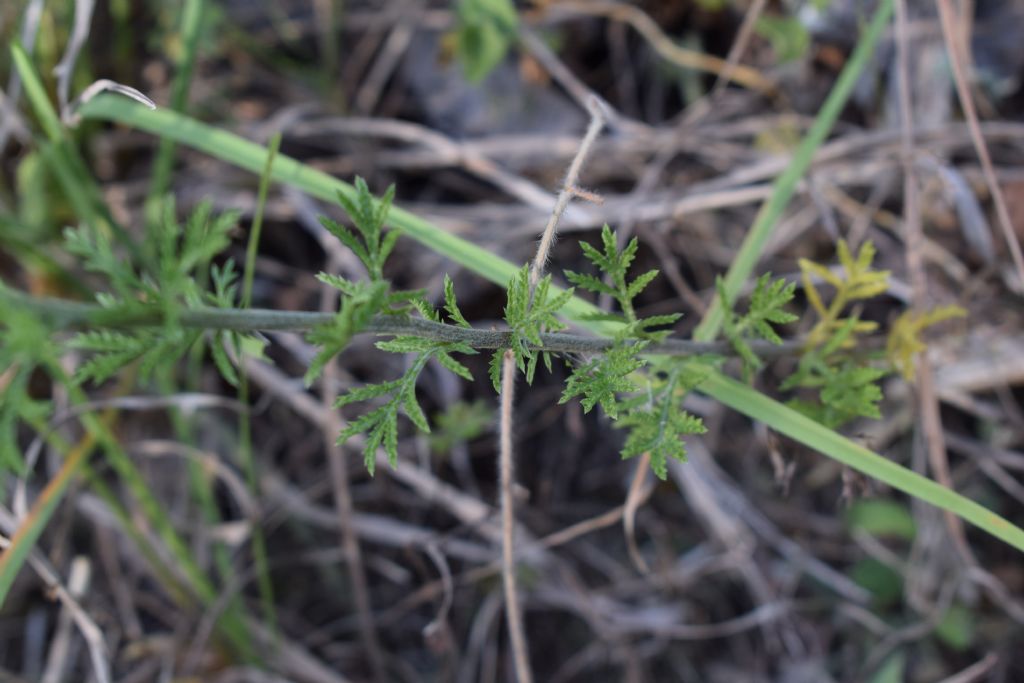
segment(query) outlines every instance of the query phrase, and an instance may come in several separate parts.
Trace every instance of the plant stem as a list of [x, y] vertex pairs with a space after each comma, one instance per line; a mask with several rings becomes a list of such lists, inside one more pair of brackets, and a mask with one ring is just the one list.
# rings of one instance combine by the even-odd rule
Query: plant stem
[[514, 552], [514, 499], [513, 495], [514, 481], [512, 432], [514, 386], [516, 373], [515, 354], [510, 350], [506, 350], [503, 357], [501, 395], [499, 456], [500, 502], [502, 538], [502, 572], [505, 600], [506, 620], [512, 646], [517, 682], [522, 683], [532, 683], [532, 678], [526, 641], [518, 599]]
[[[324, 312], [285, 311], [268, 309], [196, 308], [182, 311], [178, 321], [185, 328], [245, 332], [263, 332], [280, 331], [303, 332], [331, 322], [336, 314]], [[104, 327], [113, 329], [162, 325], [162, 311], [154, 309], [116, 311], [93, 304], [48, 297], [36, 297], [0, 287], [0, 296], [32, 309], [58, 327]], [[391, 315], [378, 315], [360, 332], [368, 334], [417, 336], [437, 341], [460, 342], [478, 349], [496, 349], [510, 347], [512, 334], [509, 330], [468, 328], [425, 320]], [[564, 333], [541, 333], [542, 344], [535, 350], [559, 353], [602, 353], [616, 344], [612, 339]], [[697, 342], [680, 339], [669, 339], [646, 347], [644, 352], [654, 355], [688, 356], [704, 354], [735, 355], [729, 342]], [[800, 353], [804, 340], [789, 340], [780, 345], [755, 340], [750, 344], [759, 355], [774, 357]]]
[[[254, 219], [251, 225], [243, 275], [243, 287], [241, 295], [241, 308], [248, 309], [251, 303], [255, 269], [255, 262], [261, 234], [264, 212], [273, 166], [281, 140], [281, 135], [278, 131], [270, 139], [265, 166], [260, 178]], [[277, 619], [272, 581], [270, 575], [266, 538], [262, 526], [262, 520], [258, 515], [251, 521], [251, 547], [262, 611], [268, 630], [276, 645], [277, 639]], [[256, 500], [261, 498], [259, 475], [253, 449], [249, 381], [247, 373], [241, 372], [239, 376], [237, 397], [243, 408], [238, 417], [238, 442], [239, 460], [246, 477], [247, 487]], [[236, 342], [234, 351], [239, 359], [244, 353], [240, 342]]]
[[530, 272], [530, 282], [531, 294], [542, 276], [555, 235], [557, 225], [573, 196], [579, 194], [577, 187], [578, 177], [583, 164], [593, 144], [605, 123], [605, 117], [601, 104], [596, 97], [592, 96], [587, 103], [591, 118], [589, 125], [578, 150], [568, 170], [561, 190], [557, 198], [555, 206], [541, 237]]

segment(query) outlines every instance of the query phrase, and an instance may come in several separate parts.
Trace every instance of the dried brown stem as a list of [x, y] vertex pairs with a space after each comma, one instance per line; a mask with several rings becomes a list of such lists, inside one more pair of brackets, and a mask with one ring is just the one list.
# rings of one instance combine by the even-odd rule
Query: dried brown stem
[[958, 18], [950, 0], [938, 0], [938, 8], [943, 34], [946, 41], [958, 96], [967, 122], [973, 144], [982, 166], [983, 174], [994, 203], [999, 224], [1012, 256], [1020, 282], [1019, 286], [1024, 289], [1024, 255], [1012, 225], [1012, 220], [994, 169], [989, 151], [981, 132], [976, 109], [968, 82], [967, 69], [970, 59], [963, 40], [963, 28], [958, 32], [957, 21], [967, 21], [964, 16]]
[[[923, 263], [923, 237], [917, 184], [914, 175], [913, 121], [909, 77], [909, 43], [905, 0], [896, 0], [895, 10], [898, 50], [899, 87], [898, 91], [901, 132], [901, 152], [904, 169], [904, 222], [905, 256], [912, 285], [914, 307], [920, 309], [926, 307], [927, 284]], [[929, 461], [936, 480], [945, 486], [953, 488], [931, 367], [926, 354], [920, 354], [917, 375], [917, 392], [920, 415]], [[971, 557], [962, 521], [950, 512], [945, 512], [946, 524], [962, 556], [967, 559]]]
[[501, 392], [499, 459], [500, 499], [502, 530], [502, 572], [506, 611], [506, 618], [514, 659], [516, 679], [520, 683], [532, 683], [532, 677], [527, 646], [518, 597], [514, 551], [514, 478], [512, 434], [514, 385], [516, 373], [515, 356], [511, 350], [506, 350], [503, 358]]
[[[321, 399], [326, 423], [324, 427], [325, 446], [327, 450], [342, 550], [347, 559], [347, 567], [352, 587], [352, 595], [356, 609], [360, 636], [375, 680], [379, 682], [388, 680], [383, 655], [379, 641], [370, 598], [369, 588], [357, 533], [353, 526], [354, 509], [345, 454], [343, 449], [335, 442], [335, 435], [340, 433], [343, 427], [339, 414], [333, 407], [337, 397], [335, 388], [339, 386], [335, 362], [329, 362], [325, 367], [321, 384]], [[321, 300], [321, 309], [327, 311], [337, 307], [336, 296], [325, 287]]]

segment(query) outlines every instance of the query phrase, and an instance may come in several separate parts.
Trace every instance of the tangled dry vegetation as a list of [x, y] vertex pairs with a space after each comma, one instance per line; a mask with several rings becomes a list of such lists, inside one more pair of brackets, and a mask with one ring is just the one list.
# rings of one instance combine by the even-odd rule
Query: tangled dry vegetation
[[[264, 360], [249, 357], [238, 369], [242, 393], [199, 354], [183, 359], [176, 372], [135, 385], [136, 366], [110, 382], [69, 388], [37, 373], [26, 379], [29, 395], [53, 402], [45, 440], [23, 425], [16, 437], [30, 467], [6, 476], [0, 530], [11, 540], [60, 478], [67, 454], [94, 448], [78, 417], [95, 414], [140, 472], [145, 492], [97, 455], [90, 471], [73, 479], [0, 611], [0, 681], [501, 681], [529, 675], [515, 665], [505, 620], [497, 463], [497, 403], [484, 354], [463, 360], [475, 379], [464, 383], [434, 361], [423, 366], [415, 393], [433, 428], [427, 436], [400, 421], [395, 466], [382, 454], [371, 478], [356, 443], [335, 443], [358, 409], [331, 407], [339, 393], [402, 376], [409, 358], [380, 352], [369, 335], [356, 336], [310, 389], [301, 380], [317, 350], [299, 333], [267, 331]], [[593, 269], [578, 246], [611, 224], [622, 246], [637, 236], [636, 272], [662, 271], [636, 300], [639, 317], [683, 313], [672, 334], [689, 340], [716, 297], [716, 277], [728, 270], [880, 3], [724, 1], [522, 3], [510, 51], [476, 84], [458, 44], [458, 9], [423, 0], [157, 3], [100, 2], [82, 28], [71, 93], [103, 77], [136, 88], [163, 108], [182, 101], [187, 114], [344, 180], [361, 175], [377, 196], [394, 183], [396, 205], [514, 264], [528, 263], [598, 100], [604, 131], [595, 138], [547, 262], [554, 274]], [[623, 436], [601, 412], [559, 400], [570, 371], [560, 360], [515, 393], [517, 583], [531, 671], [540, 681], [1012, 681], [1024, 679], [1024, 571], [1019, 550], [849, 469], [695, 391], [683, 403], [707, 430], [686, 438], [687, 462], [669, 459], [665, 481], [652, 476], [646, 458], [621, 459]], [[757, 269], [798, 284], [783, 337], [799, 341], [812, 329], [799, 261], [835, 265], [838, 242], [876, 247], [874, 268], [890, 271], [887, 292], [857, 305], [858, 317], [887, 330], [903, 311], [959, 305], [967, 314], [926, 332], [927, 351], [907, 373], [885, 376], [879, 417], [845, 423], [841, 433], [1024, 526], [1024, 270], [1016, 240], [1024, 236], [1024, 136], [1020, 36], [1024, 15], [1017, 3], [896, 0], [893, 21], [868, 59], [839, 118], [758, 255]], [[238, 211], [223, 259], [244, 263], [252, 224], [262, 224], [250, 290], [252, 306], [289, 311], [337, 311], [338, 293], [316, 278], [318, 271], [354, 277], [365, 269], [318, 218], [347, 219], [340, 206], [273, 182], [261, 204], [259, 176], [192, 148], [86, 116], [72, 134], [113, 220], [140, 235], [154, 196], [171, 193], [180, 218], [208, 200], [214, 213]], [[61, 248], [61, 229], [85, 220], [59, 178], [6, 49], [0, 61], [0, 276], [9, 288], [76, 299], [90, 281]], [[395, 285], [443, 306], [448, 274], [465, 318], [484, 329], [503, 320], [506, 291], [410, 239], [399, 239], [384, 271]], [[0, 6], [2, 43], [20, 38], [53, 93], [69, 86], [51, 75], [75, 32], [74, 7], [24, 0]], [[785, 344], [749, 381], [770, 396], [797, 365]], [[190, 593], [181, 553], [211, 582], [208, 600]], [[184, 542], [178, 549], [148, 515], [155, 504]], [[239, 615], [243, 644], [223, 635], [221, 615]], [[808, 41], [784, 62], [786, 40]], [[0, 366], [0, 391], [17, 374]], [[613, 296], [592, 297], [606, 311]]]

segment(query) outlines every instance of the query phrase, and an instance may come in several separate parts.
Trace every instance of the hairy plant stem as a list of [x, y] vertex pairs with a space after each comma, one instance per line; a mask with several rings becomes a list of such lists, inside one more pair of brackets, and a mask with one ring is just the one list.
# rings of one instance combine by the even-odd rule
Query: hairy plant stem
[[586, 104], [591, 116], [590, 123], [577, 152], [568, 170], [561, 190], [557, 198], [555, 206], [540, 239], [530, 271], [530, 281], [531, 294], [542, 276], [555, 235], [557, 225], [573, 196], [582, 195], [577, 186], [580, 170], [593, 144], [605, 123], [605, 117], [600, 101], [592, 96]]
[[512, 435], [514, 387], [516, 374], [515, 355], [511, 350], [506, 350], [503, 357], [501, 391], [499, 457], [500, 501], [502, 542], [502, 573], [505, 601], [506, 617], [513, 654], [516, 676], [518, 683], [532, 683], [532, 678], [529, 657], [519, 604], [515, 569], [514, 540], [515, 523], [514, 516], [514, 465]]
[[[118, 310], [104, 308], [98, 305], [47, 297], [36, 297], [0, 288], [0, 296], [31, 309], [56, 326], [119, 329], [163, 325], [163, 312], [155, 308], [124, 309]], [[185, 328], [245, 332], [285, 331], [303, 332], [328, 323], [335, 317], [335, 313], [272, 310], [268, 309], [197, 308], [182, 310], [177, 321]], [[360, 333], [384, 335], [410, 335], [438, 341], [461, 342], [478, 349], [508, 348], [512, 342], [512, 334], [509, 330], [467, 328], [425, 320], [393, 315], [377, 315]], [[541, 333], [542, 344], [534, 350], [558, 353], [603, 353], [614, 345], [614, 340], [566, 333]], [[645, 348], [645, 354], [657, 355], [688, 356], [704, 354], [735, 355], [729, 342], [700, 342], [678, 339], [669, 339]], [[800, 353], [803, 346], [803, 340], [789, 340], [780, 345], [759, 341], [749, 342], [754, 351], [762, 357], [777, 357]]]

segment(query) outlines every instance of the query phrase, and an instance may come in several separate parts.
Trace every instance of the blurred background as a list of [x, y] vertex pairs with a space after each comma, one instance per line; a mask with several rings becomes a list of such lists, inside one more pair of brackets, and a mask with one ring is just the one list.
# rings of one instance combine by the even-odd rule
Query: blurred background
[[[683, 312], [674, 334], [689, 338], [772, 186], [817, 115], [877, 7], [873, 0], [432, 1], [232, 0], [49, 2], [6, 0], [0, 14], [0, 275], [10, 287], [77, 298], [81, 269], [61, 246], [61, 230], [82, 220], [63, 187], [5, 46], [20, 40], [56, 103], [59, 66], [77, 25], [82, 44], [70, 76], [70, 100], [98, 78], [134, 87], [158, 104], [261, 144], [282, 133], [281, 153], [347, 181], [360, 174], [378, 195], [394, 182], [397, 205], [518, 264], [530, 258], [588, 120], [585, 103], [594, 93], [608, 104], [608, 123], [580, 177], [604, 203], [574, 203], [562, 220], [551, 271], [588, 269], [577, 242], [595, 240], [603, 223], [641, 241], [635, 272], [657, 267], [663, 275], [640, 298], [641, 315]], [[300, 381], [314, 350], [299, 334], [267, 334], [266, 363], [250, 364], [252, 445], [260, 476], [255, 496], [242, 484], [236, 394], [207, 360], [183, 365], [167, 386], [87, 386], [95, 402], [121, 401], [114, 431], [219, 596], [211, 608], [174, 589], [177, 568], [120, 478], [104, 465], [74, 484], [39, 541], [27, 565], [0, 611], [0, 681], [95, 681], [99, 656], [117, 681], [513, 681], [497, 561], [495, 406], [484, 357], [470, 358], [472, 384], [428, 365], [418, 390], [434, 429], [428, 437], [401, 422], [400, 465], [368, 477], [357, 448], [332, 446], [338, 425], [361, 408], [333, 411]], [[524, 552], [520, 581], [533, 668], [540, 681], [1015, 681], [1024, 679], [1024, 564], [1017, 550], [876, 484], [702, 396], [689, 395], [685, 407], [705, 420], [709, 433], [688, 439], [689, 463], [671, 463], [668, 481], [637, 477], [637, 462], [620, 460], [621, 435], [601, 414], [558, 402], [568, 370], [558, 363], [517, 394], [518, 509]], [[877, 247], [876, 267], [891, 271], [890, 290], [862, 306], [861, 317], [887, 325], [916, 299], [905, 230], [896, 39], [907, 40], [922, 237], [918, 244], [920, 305], [962, 305], [968, 314], [929, 335], [930, 389], [945, 446], [939, 466], [959, 492], [1024, 525], [1024, 292], [974, 145], [934, 1], [906, 0], [907, 25], [887, 29], [764, 251], [757, 270], [798, 281], [800, 257], [834, 265], [837, 240]], [[139, 130], [86, 118], [70, 133], [112, 217], [137, 236], [153, 203], [170, 194], [182, 218], [207, 199], [216, 211], [240, 211], [226, 257], [242, 263], [259, 177], [184, 146], [172, 147]], [[1024, 237], [1024, 2], [951, 0], [977, 117], [1016, 238]], [[254, 307], [315, 311], [324, 301], [317, 271], [350, 272], [352, 260], [316, 217], [343, 218], [339, 208], [282, 185], [270, 186], [253, 290]], [[484, 329], [502, 319], [503, 290], [403, 238], [385, 271], [398, 287], [423, 288], [438, 303], [447, 272], [467, 318]], [[882, 419], [851, 422], [842, 431], [876, 452], [935, 478], [923, 436], [920, 389], [893, 375], [884, 381]], [[405, 361], [360, 337], [341, 355], [331, 391], [398, 377]], [[16, 491], [34, 501], [60, 469], [61, 456], [44, 448], [33, 468], [5, 478], [4, 535], [10, 537], [20, 517]], [[213, 628], [221, 611], [236, 600], [246, 606], [256, 652], [241, 657]], [[252, 546], [254, 527], [264, 537], [274, 610], [261, 601]], [[767, 365], [754, 386], [773, 396], [794, 362], [784, 358]], [[66, 392], [38, 377], [30, 389], [61, 412]], [[807, 300], [798, 292], [787, 337], [808, 331]], [[211, 500], [195, 494], [196, 461], [213, 481]], [[73, 444], [82, 432], [68, 421], [53, 425]], [[159, 556], [147, 558], [138, 537], [150, 538]], [[53, 575], [75, 596], [56, 599]], [[335, 507], [341, 486], [351, 505]]]

